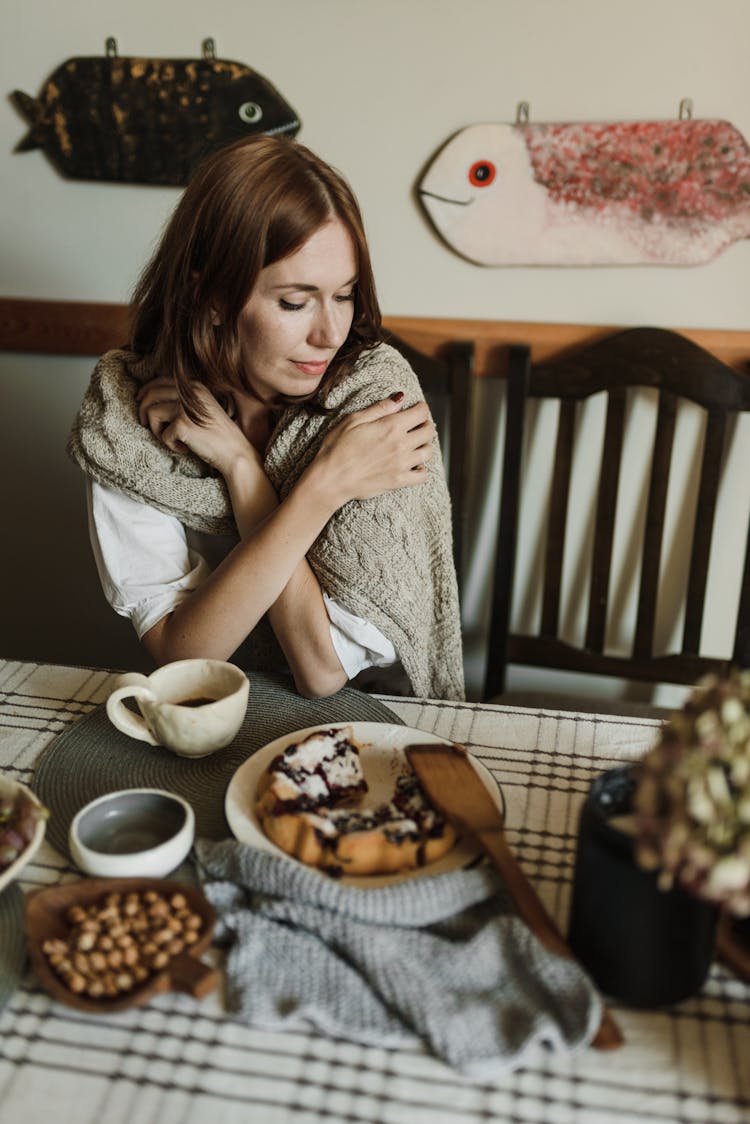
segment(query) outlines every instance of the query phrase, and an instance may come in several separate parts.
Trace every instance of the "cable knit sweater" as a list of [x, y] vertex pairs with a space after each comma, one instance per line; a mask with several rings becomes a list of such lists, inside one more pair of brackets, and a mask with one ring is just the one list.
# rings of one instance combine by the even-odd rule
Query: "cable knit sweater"
[[[464, 687], [458, 595], [452, 557], [450, 503], [438, 449], [421, 486], [393, 491], [366, 501], [351, 501], [335, 513], [307, 555], [323, 590], [355, 614], [372, 621], [393, 642], [416, 696], [463, 699]], [[100, 358], [69, 437], [68, 453], [92, 478], [171, 515], [195, 530], [220, 534], [235, 528], [224, 480], [194, 454], [173, 454], [138, 422], [135, 396], [139, 385], [153, 375], [147, 362], [129, 351], [114, 350]], [[274, 430], [266, 454], [265, 469], [282, 500], [317, 453], [324, 436], [342, 416], [402, 390], [406, 406], [423, 397], [416, 375], [398, 351], [383, 343], [361, 357], [352, 373], [329, 392], [326, 402], [333, 414], [318, 417], [295, 405], [284, 410]]]

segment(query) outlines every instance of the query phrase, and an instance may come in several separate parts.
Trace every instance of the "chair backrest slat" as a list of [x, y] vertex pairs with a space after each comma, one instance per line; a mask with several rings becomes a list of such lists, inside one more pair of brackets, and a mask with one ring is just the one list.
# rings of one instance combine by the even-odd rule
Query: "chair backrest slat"
[[450, 384], [448, 400], [450, 441], [447, 478], [450, 496], [455, 568], [460, 589], [463, 575], [463, 553], [467, 532], [468, 455], [471, 393], [474, 379], [474, 346], [463, 341], [449, 345], [447, 361], [450, 369]]
[[723, 457], [724, 437], [726, 426], [726, 413], [722, 410], [710, 410], [707, 417], [699, 489], [697, 502], [687, 589], [682, 650], [686, 653], [699, 651], [700, 647], [705, 596], [712, 541], [714, 520]]
[[596, 519], [592, 559], [588, 620], [586, 631], [586, 646], [590, 651], [602, 653], [604, 649], [610, 576], [625, 416], [625, 388], [619, 385], [611, 390], [608, 397], [607, 411], [596, 512]]
[[514, 584], [519, 515], [520, 485], [524, 427], [523, 423], [528, 388], [530, 352], [527, 347], [515, 346], [510, 348], [507, 383], [505, 433], [503, 451], [502, 499], [499, 519], [495, 556], [491, 582], [491, 605], [486, 672], [484, 691], [485, 696], [499, 693], [504, 689], [507, 660], [507, 645]]
[[653, 656], [653, 642], [665, 514], [676, 417], [676, 398], [672, 393], [661, 391], [654, 439], [644, 531], [640, 583], [633, 654], [633, 658], [644, 659]]
[[564, 553], [577, 405], [575, 400], [561, 400], [557, 432], [544, 567], [544, 581], [541, 624], [541, 635], [557, 635], [559, 624], [559, 614]]

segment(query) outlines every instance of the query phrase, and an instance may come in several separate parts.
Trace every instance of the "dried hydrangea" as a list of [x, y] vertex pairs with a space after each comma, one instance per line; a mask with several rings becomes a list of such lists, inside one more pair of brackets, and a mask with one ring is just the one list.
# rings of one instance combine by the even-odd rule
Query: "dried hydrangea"
[[750, 670], [733, 673], [726, 678], [708, 677], [697, 686], [681, 711], [674, 714], [663, 728], [660, 740], [636, 768], [637, 783], [634, 802], [637, 824], [636, 853], [641, 867], [660, 871], [660, 886], [668, 889], [676, 880], [696, 896], [725, 905], [737, 916], [750, 916]]

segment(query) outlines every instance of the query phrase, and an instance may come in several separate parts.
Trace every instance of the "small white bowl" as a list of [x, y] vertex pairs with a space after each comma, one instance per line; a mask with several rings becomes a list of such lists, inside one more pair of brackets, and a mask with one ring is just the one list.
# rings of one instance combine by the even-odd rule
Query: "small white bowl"
[[[0, 873], [0, 891], [18, 876], [20, 872], [33, 857], [40, 845], [44, 836], [46, 828], [46, 817], [38, 821], [33, 838], [25, 847], [14, 861]], [[33, 792], [21, 783], [0, 775], [0, 796], [9, 795], [15, 797], [18, 792], [23, 792], [37, 806], [42, 807], [41, 803]]]
[[160, 789], [131, 789], [113, 792], [91, 802], [77, 813], [70, 826], [69, 843], [71, 854], [77, 866], [87, 874], [107, 878], [130, 877], [164, 877], [178, 867], [191, 849], [195, 832], [195, 821], [192, 807], [178, 795]]

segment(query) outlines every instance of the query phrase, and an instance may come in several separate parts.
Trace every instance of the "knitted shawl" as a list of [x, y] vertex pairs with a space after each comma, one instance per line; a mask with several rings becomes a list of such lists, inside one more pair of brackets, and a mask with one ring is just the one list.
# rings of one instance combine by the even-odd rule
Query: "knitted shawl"
[[[417, 697], [464, 699], [464, 686], [458, 594], [452, 558], [450, 503], [438, 448], [420, 486], [392, 491], [369, 500], [348, 502], [334, 514], [306, 556], [324, 592], [351, 612], [373, 622], [393, 643]], [[112, 350], [98, 361], [69, 437], [68, 453], [90, 477], [175, 517], [192, 529], [215, 534], [237, 531], [223, 478], [192, 453], [171, 453], [137, 419], [136, 391], [153, 374], [147, 362], [128, 350]], [[417, 378], [405, 359], [392, 347], [382, 344], [361, 356], [352, 373], [329, 392], [325, 404], [332, 414], [315, 416], [299, 405], [286, 408], [279, 418], [266, 451], [265, 470], [282, 500], [315, 456], [327, 432], [345, 415], [402, 390], [406, 406], [424, 398]]]

